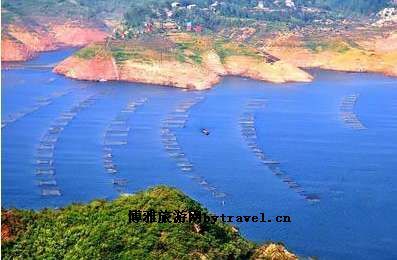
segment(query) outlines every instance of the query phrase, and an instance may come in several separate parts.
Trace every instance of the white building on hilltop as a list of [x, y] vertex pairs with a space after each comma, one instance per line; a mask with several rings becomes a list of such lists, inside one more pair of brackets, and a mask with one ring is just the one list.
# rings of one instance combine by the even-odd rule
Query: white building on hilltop
[[293, 0], [285, 0], [285, 5], [290, 8], [295, 8], [295, 4]]

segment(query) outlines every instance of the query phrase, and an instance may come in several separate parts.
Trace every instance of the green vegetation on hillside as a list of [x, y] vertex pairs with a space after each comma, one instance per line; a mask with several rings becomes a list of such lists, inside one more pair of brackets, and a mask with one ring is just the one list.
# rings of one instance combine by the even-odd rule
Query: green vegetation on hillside
[[148, 210], [152, 209], [158, 212], [162, 210], [182, 210], [208, 212], [195, 202], [176, 189], [160, 186], [129, 196], [123, 196], [113, 201], [96, 200], [84, 205], [74, 204], [60, 210], [48, 209], [37, 212], [21, 210], [13, 210], [7, 213], [8, 218], [2, 216], [3, 224], [18, 223], [18, 228], [10, 237], [9, 241], [2, 241], [2, 255], [4, 259], [28, 259], [33, 257], [44, 259], [144, 259], [198, 259], [204, 256], [210, 259], [233, 259], [248, 258], [253, 254], [254, 244], [244, 239], [229, 226], [218, 222], [214, 224], [204, 223], [200, 224], [200, 231], [196, 230], [193, 223], [128, 223], [129, 210]]
[[79, 58], [84, 59], [91, 59], [95, 57], [105, 56], [108, 54], [102, 45], [91, 45], [77, 51], [74, 55]]
[[202, 49], [197, 42], [193, 39], [192, 41], [181, 42], [177, 42], [175, 50], [176, 54], [176, 59], [180, 62], [185, 62], [190, 59], [193, 63], [197, 64], [201, 64], [202, 62]]
[[304, 0], [308, 4], [313, 4], [316, 6], [324, 8], [338, 12], [338, 11], [345, 15], [360, 14], [369, 14], [374, 12], [378, 12], [379, 10], [388, 6], [391, 1], [387, 0], [370, 0], [372, 1], [364, 0], [342, 0], [344, 1], [338, 0]]
[[223, 40], [216, 40], [214, 44], [214, 48], [223, 63], [227, 57], [236, 55], [237, 56], [248, 56], [256, 58], [260, 58], [259, 54], [261, 54], [259, 52], [251, 47], [245, 45], [240, 43], [240, 44], [233, 43], [229, 41], [225, 40], [221, 39]]
[[[146, 30], [152, 31], [163, 30], [162, 26], [154, 26], [149, 29], [145, 26], [152, 23], [163, 24], [171, 21], [177, 24], [179, 29], [185, 29], [189, 23], [193, 26], [199, 25], [205, 30], [216, 32], [226, 28], [246, 27], [250, 26], [254, 27], [264, 23], [269, 25], [268, 29], [276, 29], [280, 26], [291, 29], [307, 25], [318, 19], [338, 19], [358, 15], [366, 15], [375, 13], [381, 9], [390, 5], [391, 1], [387, 0], [376, 0], [372, 1], [364, 0], [293, 0], [293, 6], [287, 6], [285, 1], [264, 0], [260, 7], [257, 0], [248, 0], [244, 1], [238, 0], [221, 1], [205, 0], [183, 0], [179, 1], [169, 0], [144, 0], [140, 1], [118, 0], [33, 0], [4, 0], [1, 8], [6, 11], [3, 22], [10, 23], [14, 17], [33, 17], [40, 16], [58, 18], [69, 18], [77, 20], [88, 20], [104, 22], [104, 19], [112, 19], [119, 22], [128, 28], [134, 35], [139, 34]], [[307, 7], [313, 9], [307, 12]], [[178, 2], [178, 6], [173, 5]]]
[[312, 40], [308, 40], [310, 41], [306, 41], [304, 47], [314, 52], [318, 52], [330, 50], [331, 51], [335, 51], [340, 53], [344, 53], [350, 50], [352, 46], [348, 43], [341, 41], [333, 40], [335, 41], [326, 41]]

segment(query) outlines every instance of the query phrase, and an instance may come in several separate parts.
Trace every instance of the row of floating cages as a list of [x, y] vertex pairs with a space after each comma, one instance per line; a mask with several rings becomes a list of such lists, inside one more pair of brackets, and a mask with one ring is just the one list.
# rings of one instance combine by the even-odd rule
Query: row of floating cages
[[254, 110], [265, 107], [266, 101], [267, 100], [258, 98], [256, 99], [251, 99], [247, 105], [246, 104], [246, 109], [249, 110]]
[[356, 114], [355, 114], [353, 110], [359, 96], [358, 94], [352, 94], [354, 95], [350, 95], [343, 98], [340, 105], [340, 116], [341, 120], [345, 123], [347, 127], [357, 130], [365, 130], [366, 128], [358, 118]]
[[353, 94], [351, 95], [350, 95], [343, 97], [342, 102], [343, 103], [355, 103], [357, 100], [359, 96], [359, 94]]
[[162, 123], [164, 128], [184, 128], [186, 124], [187, 120], [187, 118], [185, 119], [176, 119], [171, 117], [167, 117], [169, 118], [164, 119]]
[[43, 97], [36, 99], [35, 103], [31, 106], [21, 111], [13, 113], [7, 116], [2, 120], [1, 125], [2, 128], [8, 125], [9, 124], [13, 123], [26, 116], [32, 113], [33, 113], [41, 108], [46, 106], [52, 103], [54, 99], [65, 95], [70, 93], [72, 91], [70, 90], [60, 92], [56, 92], [51, 95], [47, 97]]
[[252, 111], [252, 107], [260, 108], [265, 105], [261, 102], [255, 102], [255, 105], [251, 105], [248, 109], [249, 111], [242, 114], [239, 120], [240, 129], [243, 136], [249, 149], [253, 152], [260, 162], [270, 170], [272, 174], [281, 179], [281, 181], [287, 184], [289, 188], [301, 196], [306, 200], [310, 202], [317, 202], [321, 199], [317, 195], [313, 194], [309, 194], [296, 182], [284, 172], [280, 169], [280, 162], [275, 160], [269, 159], [265, 153], [260, 147], [258, 143], [255, 125], [255, 120], [254, 111]]
[[131, 113], [135, 112], [136, 109], [140, 106], [147, 102], [148, 99], [146, 98], [142, 98], [135, 101], [130, 102], [120, 113], [122, 114], [125, 113]]
[[196, 96], [178, 105], [178, 107], [165, 118], [162, 123], [164, 129], [180, 128], [184, 128], [189, 117], [188, 113], [191, 108], [198, 103], [204, 99], [204, 97], [200, 96]]
[[103, 165], [104, 167], [106, 172], [110, 174], [115, 174], [118, 172], [117, 167], [113, 161], [113, 156], [112, 147], [110, 146], [106, 146], [106, 144], [103, 148]]
[[114, 178], [112, 181], [113, 184], [116, 185], [120, 186], [124, 186], [128, 184], [128, 180], [124, 178]]
[[38, 178], [38, 185], [41, 189], [41, 196], [62, 196], [61, 192], [57, 184], [55, 177], [56, 170], [54, 166], [54, 151], [60, 135], [66, 126], [74, 119], [77, 114], [79, 110], [75, 108], [85, 107], [88, 103], [87, 104], [87, 100], [92, 103], [95, 100], [91, 97], [88, 97], [66, 112], [61, 113], [60, 115], [49, 128], [45, 134], [42, 137], [40, 141], [36, 150], [36, 156], [35, 160], [36, 170], [36, 175]]
[[[225, 193], [221, 192], [215, 187], [211, 185], [202, 177], [194, 173], [194, 166], [183, 151], [179, 144], [174, 130], [180, 128], [184, 128], [186, 124], [189, 117], [189, 109], [191, 108], [199, 102], [203, 100], [203, 97], [199, 96], [182, 103], [162, 121], [161, 134], [161, 139], [164, 148], [169, 157], [176, 161], [176, 164], [179, 170], [183, 173], [201, 186], [215, 197], [221, 199], [226, 197]], [[222, 200], [222, 204], [225, 204], [224, 200]]]
[[128, 181], [127, 179], [115, 178], [118, 171], [117, 165], [114, 163], [114, 159], [113, 150], [115, 146], [126, 145], [128, 144], [128, 136], [131, 129], [128, 125], [128, 121], [130, 118], [131, 114], [135, 112], [137, 108], [147, 102], [147, 98], [142, 98], [135, 101], [129, 102], [126, 107], [124, 107], [112, 121], [108, 127], [104, 135], [103, 150], [103, 165], [106, 172], [115, 176], [112, 181], [112, 184], [116, 186], [116, 190], [120, 193], [124, 193], [123, 187], [127, 185]]

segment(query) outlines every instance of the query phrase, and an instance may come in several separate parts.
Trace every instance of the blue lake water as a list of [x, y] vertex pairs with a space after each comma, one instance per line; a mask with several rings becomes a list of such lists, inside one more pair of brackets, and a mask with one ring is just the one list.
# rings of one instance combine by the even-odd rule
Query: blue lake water
[[[233, 77], [228, 77], [210, 91], [188, 92], [172, 88], [129, 83], [75, 81], [52, 73], [50, 68], [39, 66], [60, 61], [74, 51], [69, 49], [43, 54], [33, 60], [2, 71], [2, 206], [28, 208], [60, 207], [75, 202], [85, 202], [97, 198], [115, 199], [122, 192], [132, 193], [157, 184], [165, 184], [179, 188], [215, 213], [235, 215], [251, 215], [263, 212], [270, 218], [279, 215], [290, 215], [293, 223], [250, 223], [239, 225], [241, 234], [259, 243], [269, 240], [282, 241], [293, 251], [302, 256], [316, 256], [322, 259], [397, 259], [397, 99], [397, 79], [379, 75], [320, 71], [310, 71], [317, 77], [314, 82], [306, 84], [273, 84]], [[47, 145], [52, 146], [51, 167], [57, 173], [49, 177], [36, 174], [43, 166], [38, 164], [45, 138], [55, 130], [56, 141]], [[122, 145], [106, 145], [110, 134], [119, 134]], [[211, 133], [205, 136], [201, 131], [203, 127]], [[40, 184], [44, 181], [51, 183], [48, 188]], [[114, 183], [116, 179], [125, 182], [121, 185]], [[124, 127], [130, 131], [121, 130], [112, 127]], [[134, 109], [127, 112], [130, 104]], [[65, 125], [58, 129], [59, 122]]]

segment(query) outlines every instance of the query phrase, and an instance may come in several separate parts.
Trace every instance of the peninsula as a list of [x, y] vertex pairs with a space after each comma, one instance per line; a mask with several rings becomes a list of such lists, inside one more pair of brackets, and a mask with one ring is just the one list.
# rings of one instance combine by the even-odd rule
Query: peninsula
[[397, 12], [395, 1], [378, 1], [376, 5], [367, 6], [364, 2], [357, 6], [335, 1], [250, 1], [246, 3], [236, 1], [232, 3], [213, 1], [172, 2], [164, 0], [153, 2], [148, 0], [141, 3], [131, 3], [127, 1], [100, 1], [95, 5], [87, 4], [83, 1], [55, 1], [50, 4], [39, 3], [35, 5], [29, 1], [5, 1], [2, 10], [3, 19], [2, 38], [2, 61], [23, 61], [32, 58], [39, 52], [70, 46], [86, 46], [54, 67], [54, 72], [74, 79], [102, 81], [115, 80], [171, 86], [180, 88], [201, 90], [210, 88], [219, 82], [223, 76], [234, 75], [275, 83], [296, 82], [308, 82], [314, 79], [305, 69], [318, 68], [352, 72], [373, 72], [397, 77]]

